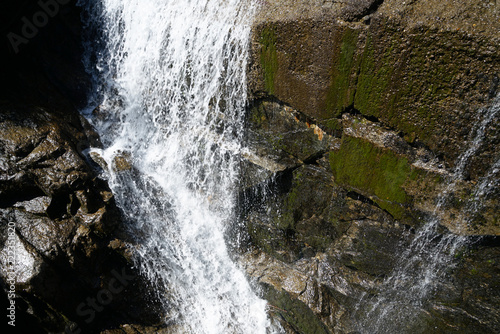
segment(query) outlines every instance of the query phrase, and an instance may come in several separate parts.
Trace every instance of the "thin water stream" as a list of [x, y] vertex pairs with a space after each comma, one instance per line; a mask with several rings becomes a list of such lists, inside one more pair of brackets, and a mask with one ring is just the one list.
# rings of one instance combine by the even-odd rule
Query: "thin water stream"
[[471, 158], [477, 153], [484, 141], [486, 128], [498, 114], [500, 110], [500, 96], [497, 96], [490, 107], [479, 111], [463, 152], [457, 159], [452, 173], [445, 181], [447, 185], [437, 198], [436, 208], [425, 224], [417, 230], [409, 246], [399, 255], [392, 274], [383, 281], [379, 293], [375, 296], [362, 298], [358, 306], [357, 321], [360, 325], [359, 330], [363, 333], [409, 333], [421, 327], [421, 315], [425, 316], [425, 310], [428, 306], [429, 298], [447, 281], [447, 273], [456, 266], [456, 256], [469, 242], [469, 238], [460, 232], [466, 230], [474, 217], [481, 209], [484, 204], [485, 197], [499, 186], [500, 158], [495, 161], [486, 173], [475, 186], [471, 195], [458, 216], [454, 218], [452, 225], [457, 227], [457, 233], [442, 233], [441, 227], [441, 214], [446, 208], [449, 195], [455, 192], [458, 182], [464, 178], [464, 172]]

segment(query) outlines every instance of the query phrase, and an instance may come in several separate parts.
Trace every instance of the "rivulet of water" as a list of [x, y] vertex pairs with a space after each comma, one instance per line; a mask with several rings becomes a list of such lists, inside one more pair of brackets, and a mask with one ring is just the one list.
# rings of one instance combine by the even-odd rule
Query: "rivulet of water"
[[[446, 209], [446, 204], [449, 194], [453, 193], [459, 182], [464, 176], [464, 172], [471, 157], [477, 153], [484, 141], [486, 128], [498, 114], [500, 107], [500, 96], [497, 96], [490, 107], [479, 111], [477, 121], [473, 127], [464, 151], [457, 159], [454, 170], [446, 181], [447, 185], [439, 196], [435, 210], [425, 224], [417, 230], [411, 244], [399, 255], [392, 274], [383, 281], [379, 293], [373, 297], [363, 297], [358, 306], [358, 311], [355, 316], [359, 331], [366, 334], [379, 333], [421, 333], [421, 321], [420, 316], [424, 313], [429, 296], [436, 292], [445, 280], [447, 272], [456, 265], [455, 256], [468, 242], [468, 237], [459, 234], [449, 233], [442, 234], [439, 230], [441, 221], [440, 216], [441, 211]], [[454, 219], [453, 223], [458, 229], [467, 227], [471, 222], [472, 218], [483, 208], [485, 197], [498, 187], [500, 168], [500, 160], [497, 160], [489, 169], [485, 176], [481, 178], [473, 190], [472, 195], [458, 216]]]
[[100, 104], [98, 109], [88, 115], [103, 140], [105, 149], [93, 151], [100, 154], [108, 165], [107, 178], [126, 219], [126, 224], [137, 240], [137, 264], [155, 287], [157, 296], [165, 305], [166, 321], [177, 325], [182, 333], [264, 333], [272, 331], [266, 310], [266, 302], [258, 298], [243, 274], [231, 260], [224, 239], [227, 226], [234, 220], [238, 177], [238, 159], [244, 131], [243, 118], [247, 95], [245, 74], [250, 27], [255, 10], [253, 1], [236, 0], [81, 0], [80, 5], [85, 8], [88, 53], [87, 68], [94, 74], [96, 94], [91, 102]]

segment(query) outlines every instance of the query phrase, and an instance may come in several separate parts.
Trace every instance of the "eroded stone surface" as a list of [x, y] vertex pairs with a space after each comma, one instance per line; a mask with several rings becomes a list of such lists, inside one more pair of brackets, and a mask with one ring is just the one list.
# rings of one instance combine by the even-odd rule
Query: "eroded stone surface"
[[[494, 318], [498, 312], [497, 293], [492, 293], [491, 279], [498, 276], [498, 262], [493, 259], [498, 249], [498, 198], [496, 190], [491, 190], [478, 207], [475, 199], [485, 176], [494, 184], [499, 180], [492, 167], [498, 157], [498, 116], [485, 129], [484, 142], [469, 161], [463, 178], [457, 180], [452, 173], [457, 158], [471, 140], [470, 132], [497, 95], [500, 69], [498, 58], [499, 5], [492, 2], [468, 1], [460, 6], [454, 1], [387, 1], [380, 2], [266, 1], [253, 28], [249, 83], [253, 105], [249, 112], [249, 150], [255, 153], [254, 159], [268, 161], [257, 182], [247, 181], [247, 207], [242, 210], [253, 252], [243, 257], [247, 272], [261, 283], [265, 297], [293, 331], [301, 333], [315, 332], [303, 324], [320, 320], [325, 327], [315, 327], [316, 332], [348, 333], [362, 331], [357, 322], [366, 310], [361, 301], [379, 294], [384, 278], [392, 273], [400, 255], [413, 240], [415, 230], [436, 216], [441, 226], [434, 237], [451, 232], [469, 237], [463, 253], [459, 252], [444, 281], [439, 282], [436, 295], [430, 296], [421, 306], [406, 310], [416, 316], [408, 322], [409, 332], [444, 333], [474, 329], [479, 333], [495, 332], [500, 325]], [[284, 142], [290, 127], [287, 122], [290, 112], [299, 119], [295, 133], [304, 133], [314, 125], [329, 138], [329, 146], [314, 145], [299, 135]], [[291, 155], [298, 159], [275, 169], [268, 167]], [[300, 159], [301, 152], [312, 147], [316, 153], [312, 159]], [[297, 295], [296, 286], [303, 282], [307, 288]], [[470, 283], [475, 280], [477, 289], [472, 292]], [[296, 282], [287, 288], [286, 279]], [[493, 255], [488, 262], [480, 259]]]

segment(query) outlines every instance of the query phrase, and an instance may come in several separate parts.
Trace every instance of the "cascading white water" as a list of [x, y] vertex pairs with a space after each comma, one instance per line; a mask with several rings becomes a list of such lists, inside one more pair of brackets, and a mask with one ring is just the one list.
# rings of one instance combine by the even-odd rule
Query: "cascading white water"
[[[497, 115], [500, 110], [500, 95], [495, 98], [490, 108], [481, 110], [478, 114], [478, 120], [471, 132], [470, 139], [465, 151], [458, 157], [453, 172], [448, 180], [448, 184], [443, 192], [439, 195], [436, 209], [423, 227], [416, 231], [415, 235], [409, 247], [401, 254], [393, 272], [382, 284], [379, 294], [374, 297], [363, 297], [358, 306], [357, 319], [360, 332], [368, 334], [375, 333], [411, 333], [421, 328], [419, 315], [423, 312], [430, 296], [446, 281], [446, 273], [455, 266], [455, 256], [468, 242], [468, 238], [459, 234], [447, 233], [443, 235], [439, 233], [441, 210], [445, 209], [448, 196], [454, 192], [459, 180], [463, 179], [465, 169], [470, 159], [480, 148], [484, 140], [486, 128]], [[471, 219], [482, 209], [485, 197], [499, 186], [500, 160], [498, 158], [476, 185], [470, 198], [458, 216], [453, 223], [458, 231], [471, 223]]]
[[230, 259], [224, 238], [226, 228], [235, 217], [234, 211], [238, 172], [238, 155], [243, 134], [243, 117], [246, 100], [245, 73], [250, 25], [254, 11], [253, 0], [81, 0], [80, 4], [86, 8], [89, 29], [102, 38], [100, 42], [89, 41], [87, 48], [92, 51], [87, 65], [96, 66], [99, 111], [88, 116], [102, 137], [105, 148], [99, 152], [109, 166], [107, 176], [111, 187], [126, 218], [129, 229], [138, 238], [137, 264], [156, 287], [158, 297], [165, 305], [166, 321], [180, 326], [179, 332], [198, 333], [265, 333], [271, 331], [265, 302], [257, 297], [243, 274]]

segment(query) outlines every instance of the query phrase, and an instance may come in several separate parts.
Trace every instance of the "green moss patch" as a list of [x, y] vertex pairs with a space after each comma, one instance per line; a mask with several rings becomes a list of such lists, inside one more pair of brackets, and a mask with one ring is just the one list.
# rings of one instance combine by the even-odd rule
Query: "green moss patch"
[[332, 79], [332, 83], [328, 92], [326, 104], [330, 117], [338, 117], [345, 108], [354, 102], [354, 92], [355, 90], [352, 83], [353, 72], [357, 71], [356, 67], [355, 54], [358, 40], [359, 32], [353, 29], [347, 28], [344, 32], [338, 57], [335, 61], [331, 73]]
[[266, 27], [262, 30], [260, 38], [261, 50], [260, 58], [264, 76], [265, 88], [268, 94], [273, 95], [275, 90], [274, 82], [277, 70], [278, 70], [278, 61], [276, 47], [276, 35], [273, 28]]
[[271, 312], [279, 314], [283, 320], [285, 320], [293, 329], [296, 333], [305, 334], [313, 333], [320, 334], [328, 334], [330, 332], [307, 305], [301, 301], [293, 297], [287, 292], [283, 290], [278, 291], [265, 283], [263, 286], [264, 298], [268, 301], [271, 306]]
[[368, 35], [365, 48], [360, 67], [360, 73], [358, 78], [355, 102], [355, 107], [366, 115], [380, 117], [379, 110], [387, 106], [385, 102], [385, 98], [388, 92], [391, 82], [393, 78], [394, 66], [395, 61], [391, 57], [394, 46], [394, 43], [386, 49], [381, 57], [380, 52], [371, 35]]
[[377, 147], [371, 143], [359, 138], [344, 136], [339, 150], [330, 153], [330, 163], [332, 168], [336, 183], [342, 186], [356, 190], [372, 198], [381, 208], [386, 210], [393, 215], [396, 219], [402, 219], [405, 215], [405, 205], [410, 203], [411, 198], [405, 192], [402, 187], [408, 178], [413, 178], [412, 169], [408, 161], [405, 157], [400, 156], [389, 150]]

